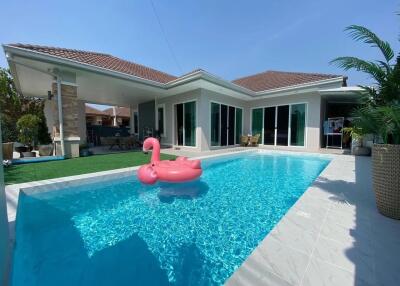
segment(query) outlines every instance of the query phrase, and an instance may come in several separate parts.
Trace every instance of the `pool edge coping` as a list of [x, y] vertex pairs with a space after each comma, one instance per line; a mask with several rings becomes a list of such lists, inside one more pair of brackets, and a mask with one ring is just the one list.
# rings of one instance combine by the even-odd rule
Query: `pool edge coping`
[[[9, 268], [9, 276], [10, 274], [13, 254], [12, 252], [15, 241], [15, 222], [17, 213], [19, 193], [22, 191], [39, 191], [37, 192], [51, 191], [84, 183], [98, 182], [99, 177], [102, 181], [111, 180], [121, 176], [127, 177], [140, 168], [141, 165], [132, 167], [109, 170], [78, 175], [62, 177], [58, 178], [7, 185], [5, 189], [7, 205], [7, 215], [9, 226], [9, 262], [7, 263]], [[189, 159], [206, 159], [222, 157], [245, 153], [255, 153], [274, 154], [306, 156], [329, 158], [330, 162], [325, 167], [321, 173], [315, 178], [313, 182], [281, 218], [274, 227], [260, 242], [253, 250], [252, 252], [224, 283], [228, 283], [232, 277], [250, 257], [253, 253], [269, 235], [281, 222], [289, 213], [289, 212], [300, 200], [304, 195], [314, 184], [318, 179], [323, 177], [322, 175], [335, 159], [342, 157], [353, 157], [352, 155], [336, 154], [328, 154], [313, 152], [306, 152], [286, 150], [251, 149], [250, 149], [246, 150], [234, 151], [223, 153], [213, 154], [193, 157]], [[12, 199], [15, 204], [14, 213], [10, 215], [8, 212], [9, 207], [9, 199]], [[63, 184], [61, 188], [60, 184]]]

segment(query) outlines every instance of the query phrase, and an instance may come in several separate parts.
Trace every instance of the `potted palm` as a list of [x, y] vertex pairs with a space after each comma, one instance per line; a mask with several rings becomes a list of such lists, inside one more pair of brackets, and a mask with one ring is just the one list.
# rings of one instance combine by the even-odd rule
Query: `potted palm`
[[[348, 134], [352, 139], [351, 150], [351, 154], [357, 156], [367, 156], [371, 154], [371, 148], [364, 146], [364, 137], [369, 134], [364, 134], [362, 130], [366, 130], [356, 126], [350, 126], [352, 127], [347, 127], [343, 128], [343, 133]], [[357, 120], [358, 118], [354, 119]]]
[[32, 152], [33, 147], [37, 143], [38, 131], [40, 119], [35, 115], [29, 114], [28, 114], [21, 116], [21, 117], [17, 122], [17, 129], [19, 132], [18, 137], [19, 141], [20, 141], [28, 147], [28, 151], [24, 152], [21, 153], [22, 157], [35, 157], [36, 153]]
[[355, 40], [363, 42], [379, 49], [383, 56], [382, 60], [374, 61], [367, 61], [354, 57], [338, 57], [331, 62], [346, 70], [353, 69], [369, 74], [375, 82], [375, 87], [361, 86], [363, 90], [361, 106], [353, 112], [354, 119], [353, 127], [359, 135], [363, 136], [367, 134], [373, 135], [374, 140], [374, 144], [372, 148], [372, 164], [373, 188], [375, 193], [378, 210], [384, 215], [396, 219], [400, 219], [400, 53], [395, 60], [395, 54], [388, 42], [382, 40], [375, 34], [368, 29], [362, 26], [352, 25], [346, 29]]

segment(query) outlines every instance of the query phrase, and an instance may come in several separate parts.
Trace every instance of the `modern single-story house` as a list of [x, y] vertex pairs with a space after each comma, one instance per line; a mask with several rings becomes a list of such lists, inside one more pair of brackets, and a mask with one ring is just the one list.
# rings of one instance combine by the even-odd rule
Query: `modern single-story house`
[[85, 140], [85, 102], [129, 107], [131, 111], [131, 132], [143, 138], [145, 129], [158, 130], [162, 137], [162, 143], [180, 148], [201, 151], [237, 145], [242, 134], [260, 134], [260, 144], [273, 148], [298, 149], [309, 151], [316, 151], [325, 146], [324, 124], [328, 117], [349, 117], [349, 108], [357, 103], [360, 89], [356, 87], [347, 87], [347, 77], [339, 75], [269, 71], [229, 81], [199, 69], [178, 77], [162, 72], [106, 54], [69, 49], [21, 44], [8, 44], [3, 46], [18, 91], [27, 96], [42, 97], [46, 98], [46, 116], [54, 131], [54, 139], [57, 144], [59, 152], [67, 156], [78, 156], [78, 145]]
[[85, 107], [86, 125], [107, 126], [130, 126], [130, 119], [131, 115], [130, 108], [122, 107], [116, 107], [116, 106], [108, 108], [104, 110], [100, 110], [91, 106], [87, 105]]

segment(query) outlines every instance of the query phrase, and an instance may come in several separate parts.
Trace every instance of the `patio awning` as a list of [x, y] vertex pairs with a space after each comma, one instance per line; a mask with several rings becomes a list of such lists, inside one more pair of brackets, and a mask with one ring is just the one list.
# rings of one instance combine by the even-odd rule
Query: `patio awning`
[[198, 70], [165, 83], [122, 72], [80, 62], [10, 45], [3, 45], [11, 72], [15, 80], [18, 91], [27, 96], [46, 97], [54, 80], [54, 74], [61, 75], [63, 83], [78, 86], [78, 100], [101, 104], [124, 106], [134, 106], [140, 103], [201, 88], [208, 89], [242, 99], [251, 99], [253, 92], [244, 88], [218, 78], [202, 70]]

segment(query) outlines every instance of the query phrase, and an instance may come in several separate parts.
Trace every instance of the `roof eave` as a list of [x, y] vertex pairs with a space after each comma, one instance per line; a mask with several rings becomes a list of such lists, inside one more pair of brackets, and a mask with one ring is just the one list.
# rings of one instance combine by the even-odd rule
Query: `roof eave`
[[256, 94], [256, 98], [273, 95], [274, 94], [293, 91], [294, 92], [302, 89], [316, 87], [323, 85], [329, 84], [338, 83], [342, 82], [344, 78], [343, 76], [339, 76], [339, 77], [322, 80], [315, 81], [301, 84], [284, 87], [278, 88], [262, 91], [255, 92]]
[[146, 79], [136, 76], [100, 67], [93, 65], [80, 62], [40, 52], [26, 49], [3, 44], [3, 49], [5, 52], [7, 58], [7, 53], [14, 54], [24, 57], [29, 58], [36, 60], [43, 60], [47, 62], [64, 65], [80, 69], [83, 69], [112, 76], [124, 79], [132, 80], [144, 84], [164, 89], [166, 84], [155, 81]]
[[331, 83], [342, 82], [348, 77], [341, 76], [334, 78], [285, 87], [261, 91], [254, 91], [239, 85], [230, 81], [225, 80], [202, 70], [199, 70], [173, 80], [166, 83], [162, 83], [150, 80], [120, 72], [68, 59], [22, 48], [3, 44], [3, 49], [5, 53], [11, 70], [16, 81], [17, 90], [20, 91], [20, 87], [14, 64], [9, 59], [12, 54], [36, 60], [43, 60], [48, 62], [91, 71], [104, 74], [123, 79], [132, 80], [147, 85], [165, 90], [169, 89], [189, 83], [193, 81], [202, 79], [207, 81], [238, 92], [244, 95], [250, 99], [256, 99], [280, 93], [294, 92], [303, 89]]

